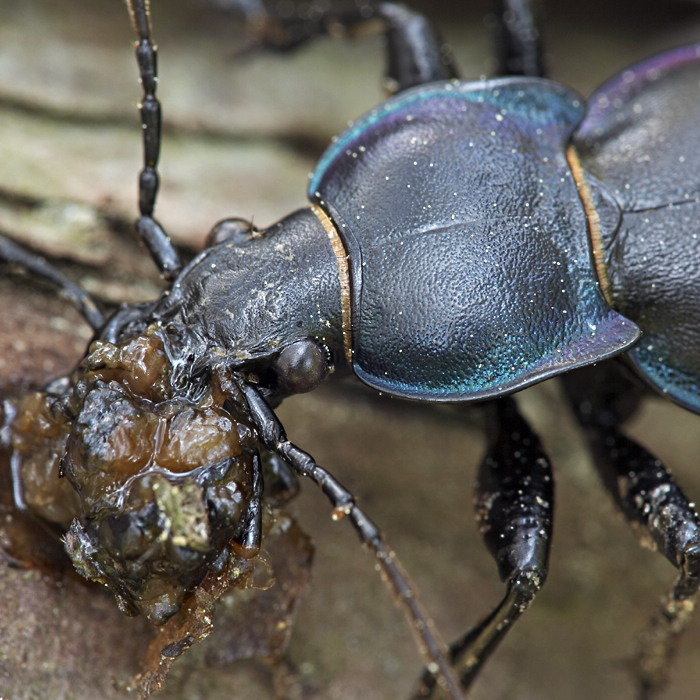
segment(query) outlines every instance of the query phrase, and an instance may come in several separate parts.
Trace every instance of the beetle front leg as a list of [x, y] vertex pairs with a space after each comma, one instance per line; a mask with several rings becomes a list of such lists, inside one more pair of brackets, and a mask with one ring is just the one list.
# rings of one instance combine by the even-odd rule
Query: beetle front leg
[[[450, 646], [451, 660], [460, 674], [463, 688], [468, 688], [487, 659], [515, 622], [530, 604], [546, 579], [551, 538], [554, 497], [551, 466], [537, 436], [521, 416], [513, 399], [507, 398], [492, 403], [489, 419], [489, 447], [480, 468], [476, 492], [477, 521], [489, 551], [496, 560], [500, 576], [507, 584], [506, 594], [501, 603], [481, 622], [463, 637]], [[429, 695], [433, 682], [431, 675], [425, 672], [417, 697]]]
[[670, 664], [681, 634], [690, 620], [700, 585], [700, 522], [693, 506], [661, 461], [640, 444], [623, 434], [617, 424], [628, 417], [633, 403], [623, 407], [610, 400], [608, 391], [623, 397], [625, 391], [634, 391], [623, 375], [614, 374], [609, 367], [604, 376], [605, 392], [596, 394], [595, 387], [602, 385], [602, 380], [589, 379], [590, 370], [565, 379], [565, 385], [572, 400], [575, 412], [591, 444], [597, 467], [606, 486], [628, 521], [638, 533], [643, 544], [653, 549], [659, 549], [680, 572], [674, 587], [662, 599], [660, 605], [640, 639], [639, 647], [635, 660], [635, 669], [638, 679], [640, 700], [649, 700], [667, 684]]

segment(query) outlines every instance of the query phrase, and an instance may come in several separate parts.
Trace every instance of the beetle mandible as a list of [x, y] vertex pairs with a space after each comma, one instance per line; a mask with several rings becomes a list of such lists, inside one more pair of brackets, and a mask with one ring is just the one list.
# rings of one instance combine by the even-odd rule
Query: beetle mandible
[[[457, 402], [497, 398], [554, 375], [629, 351], [630, 361], [649, 383], [696, 412], [697, 249], [690, 214], [698, 204], [696, 162], [686, 149], [696, 129], [698, 52], [690, 47], [640, 65], [596, 92], [586, 113], [579, 98], [557, 84], [523, 76], [479, 83], [451, 82], [453, 66], [442, 62], [431, 33], [413, 35], [407, 29], [416, 16], [384, 3], [376, 11], [391, 29], [397, 96], [357, 122], [329, 149], [313, 175], [309, 191], [314, 205], [261, 232], [239, 220], [223, 221], [212, 234], [212, 245], [181, 272], [169, 243], [151, 216], [156, 188], [147, 182], [158, 159], [151, 156], [142, 187], [144, 205], [139, 227], [166, 276], [176, 277], [171, 290], [153, 305], [128, 309], [113, 319], [105, 336], [117, 340], [154, 321], [179, 333], [174, 354], [194, 363], [218, 361], [243, 373], [251, 413], [271, 449], [277, 447], [268, 406], [291, 393], [311, 389], [332, 369], [340, 375], [345, 365], [372, 387], [390, 395], [421, 400]], [[551, 479], [547, 458], [509, 399], [496, 401], [493, 444], [480, 472], [480, 519], [509, 590], [503, 604], [469, 639], [485, 656], [528, 603], [545, 578], [551, 525]], [[621, 434], [617, 426], [631, 409], [612, 400], [628, 382], [615, 374], [599, 386], [572, 377], [566, 384], [576, 410], [593, 443], [604, 477], [629, 519], [640, 523], [683, 574], [665, 610], [676, 620], [696, 592], [696, 520], [692, 507], [651, 455]], [[681, 233], [664, 241], [686, 265], [672, 277], [667, 267], [637, 264], [636, 259], [660, 261], [652, 249], [669, 226]], [[521, 65], [500, 72], [533, 75], [541, 69]], [[660, 113], [679, 120], [659, 131]], [[532, 520], [520, 523], [513, 513], [526, 508]], [[509, 44], [522, 59], [527, 50], [516, 48], [517, 31]], [[687, 140], [668, 143], [670, 133], [684, 134]], [[520, 468], [509, 456], [517, 451], [524, 460]], [[278, 284], [279, 269], [295, 271]], [[498, 504], [498, 493], [513, 495], [513, 500]], [[499, 540], [511, 538], [508, 550], [500, 550]], [[683, 293], [666, 307], [667, 294]], [[663, 136], [663, 150], [653, 150]]]

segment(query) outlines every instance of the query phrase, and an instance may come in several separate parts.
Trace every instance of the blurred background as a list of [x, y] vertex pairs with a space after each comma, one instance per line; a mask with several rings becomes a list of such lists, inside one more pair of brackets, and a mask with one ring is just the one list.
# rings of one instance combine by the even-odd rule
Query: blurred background
[[[129, 20], [120, 0], [0, 0], [0, 229], [41, 252], [100, 299], [113, 303], [154, 297], [162, 285], [128, 230], [136, 211], [136, 184], [142, 156], [136, 104], [140, 98]], [[232, 17], [195, 0], [152, 2], [165, 128], [157, 217], [180, 245], [196, 250], [215, 221], [233, 215], [251, 218], [262, 228], [304, 203], [307, 177], [329, 140], [351, 120], [382, 100], [383, 52], [378, 36], [355, 41], [321, 40], [290, 55], [236, 54], [246, 39], [242, 26]], [[483, 449], [480, 412], [438, 409], [382, 398], [350, 383], [288, 400], [279, 411], [290, 437], [345, 483], [382, 528], [420, 588], [423, 599], [446, 639], [460, 635], [500, 600], [504, 589], [473, 525], [472, 483]], [[519, 403], [542, 437], [557, 470], [557, 510], [548, 584], [487, 665], [472, 693], [473, 699], [633, 699], [627, 663], [639, 632], [676, 573], [660, 555], [642, 550], [600, 486], [581, 439], [561, 400], [556, 381], [521, 393]], [[208, 667], [201, 649], [178, 660], [161, 698], [259, 698], [279, 696], [350, 700], [406, 697], [422, 666], [408, 629], [348, 524], [331, 522], [327, 500], [310, 484], [303, 484], [302, 493], [288, 508], [317, 546], [312, 584], [300, 606], [284, 673], [294, 680], [280, 691], [280, 671], [257, 661]], [[108, 596], [66, 574], [13, 569], [0, 562], [0, 695], [16, 698], [121, 697], [118, 686], [132, 675], [149, 634], [143, 623], [122, 616]], [[648, 54], [700, 38], [700, 5], [672, 0], [592, 0], [586, 3], [544, 3], [542, 9], [549, 75], [587, 95], [605, 79]], [[72, 369], [91, 336], [77, 314], [48, 287], [2, 273], [0, 280], [0, 395], [24, 392]], [[689, 495], [700, 494], [700, 424], [697, 418], [658, 399], [650, 399], [629, 429], [669, 465]], [[452, 47], [464, 78], [490, 75], [493, 67], [485, 1], [410, 3], [431, 15]], [[700, 696], [700, 620], [695, 620], [683, 641], [665, 700]], [[215, 635], [202, 645], [218, 646]]]

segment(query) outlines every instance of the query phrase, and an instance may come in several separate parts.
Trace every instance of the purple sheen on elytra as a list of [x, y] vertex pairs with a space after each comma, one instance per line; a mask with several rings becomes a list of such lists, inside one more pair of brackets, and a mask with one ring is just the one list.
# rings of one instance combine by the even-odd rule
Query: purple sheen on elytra
[[577, 134], [581, 139], [594, 138], [609, 128], [608, 121], [617, 119], [621, 107], [633, 100], [636, 95], [647, 89], [649, 85], [663, 79], [670, 71], [674, 71], [686, 64], [691, 64], [700, 60], [700, 42], [664, 52], [623, 71], [605, 83], [590, 96], [586, 116]]
[[641, 375], [663, 395], [700, 414], [700, 358], [696, 350], [700, 341], [700, 236], [697, 222], [700, 215], [700, 42], [655, 56], [613, 78], [592, 96], [588, 113], [572, 140], [584, 168], [616, 204], [620, 213], [616, 220], [602, 221], [601, 233], [606, 262], [612, 307], [638, 324], [644, 336], [629, 356]]

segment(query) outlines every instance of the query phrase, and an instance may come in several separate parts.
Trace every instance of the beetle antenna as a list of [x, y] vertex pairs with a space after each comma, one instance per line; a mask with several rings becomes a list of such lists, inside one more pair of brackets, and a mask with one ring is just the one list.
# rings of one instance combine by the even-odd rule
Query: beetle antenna
[[447, 649], [432, 621], [418, 599], [417, 590], [392, 549], [385, 543], [377, 526], [356, 504], [353, 496], [332, 474], [317, 464], [313, 458], [288, 440], [281, 422], [256, 388], [239, 379], [237, 383], [244, 394], [254, 423], [261, 436], [264, 445], [288, 463], [299, 475], [310, 478], [326, 495], [333, 506], [333, 519], [338, 520], [347, 515], [362, 541], [373, 553], [380, 574], [393, 593], [396, 601], [409, 623], [427, 665], [438, 678], [438, 682], [449, 696], [456, 700], [464, 698], [447, 657]]
[[136, 231], [146, 246], [159, 270], [166, 279], [171, 280], [176, 277], [182, 266], [180, 258], [165, 230], [153, 217], [153, 213], [159, 186], [158, 165], [161, 141], [161, 106], [156, 96], [157, 78], [157, 49], [152, 40], [150, 24], [150, 12], [148, 0], [127, 0], [127, 5], [138, 40], [135, 45], [135, 50], [143, 93], [142, 101], [139, 107], [144, 141], [144, 166], [139, 175], [139, 207], [141, 216], [137, 220], [135, 224]]

